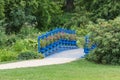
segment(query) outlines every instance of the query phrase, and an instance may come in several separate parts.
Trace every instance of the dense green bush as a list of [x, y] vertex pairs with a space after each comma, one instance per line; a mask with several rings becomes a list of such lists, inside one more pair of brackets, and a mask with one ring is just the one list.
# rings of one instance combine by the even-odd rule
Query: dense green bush
[[37, 50], [37, 40], [35, 39], [24, 39], [23, 41], [24, 45], [24, 47], [25, 45], [27, 50], [31, 50], [36, 52]]
[[19, 33], [20, 34], [16, 34], [6, 35], [4, 30], [5, 28], [0, 25], [0, 38], [1, 36], [0, 41], [0, 61], [8, 61], [15, 60], [19, 59], [16, 57], [20, 54], [19, 53], [28, 51], [27, 52], [35, 53], [34, 54], [34, 55], [38, 55], [37, 57], [35, 58], [43, 58], [42, 54], [40, 54], [39, 56], [37, 52], [37, 39], [38, 35], [39, 35], [43, 32], [39, 32], [38, 30], [31, 26], [27, 25], [26, 25], [23, 27], [22, 28]]
[[43, 55], [39, 53], [37, 53], [37, 40], [33, 39], [25, 39], [21, 40], [18, 40], [13, 44], [11, 46], [7, 46], [1, 47], [0, 52], [0, 62], [7, 61], [20, 60], [35, 59], [39, 58], [43, 58]]
[[90, 60], [94, 61], [98, 63], [109, 64], [120, 64], [120, 17], [117, 18], [113, 20], [107, 21], [99, 19], [98, 22], [98, 24], [95, 24], [89, 25], [89, 29], [91, 33], [91, 37], [92, 43], [97, 43], [97, 48], [90, 53], [87, 57], [88, 60]]
[[6, 40], [7, 40], [7, 36], [5, 35], [4, 30], [1, 25], [0, 28], [0, 47], [4, 46], [2, 45], [5, 44]]
[[37, 40], [36, 39], [32, 39], [28, 38], [29, 39], [22, 39], [18, 40], [13, 44], [12, 49], [17, 52], [20, 52], [26, 50], [30, 50], [37, 51]]
[[22, 52], [20, 51], [26, 50], [25, 42], [23, 40], [20, 40], [16, 41], [16, 42], [12, 47], [13, 50], [17, 52]]
[[11, 46], [16, 42], [17, 38], [15, 34], [10, 35], [12, 36], [7, 36], [7, 40], [6, 40], [4, 45], [7, 46]]
[[40, 57], [36, 54], [35, 53], [26, 51], [27, 52], [23, 52], [19, 53], [18, 58], [19, 60], [23, 60], [34, 59], [35, 59]]
[[32, 39], [36, 39], [39, 35], [41, 35], [42, 32], [37, 29], [34, 27], [30, 25], [24, 25], [21, 29], [19, 33], [18, 35], [17, 33], [17, 37], [21, 39], [32, 38]]
[[17, 54], [16, 53], [12, 51], [8, 51], [7, 49], [0, 49], [0, 62], [6, 61], [10, 61], [18, 59], [17, 58]]
[[[78, 47], [84, 48], [82, 47], [84, 47], [85, 39], [84, 41], [85, 37], [85, 36], [88, 32], [88, 29], [83, 28], [79, 27], [77, 27], [73, 26], [72, 29], [75, 30], [76, 30], [77, 39], [77, 43]], [[86, 27], [87, 27], [87, 26], [86, 25]]]

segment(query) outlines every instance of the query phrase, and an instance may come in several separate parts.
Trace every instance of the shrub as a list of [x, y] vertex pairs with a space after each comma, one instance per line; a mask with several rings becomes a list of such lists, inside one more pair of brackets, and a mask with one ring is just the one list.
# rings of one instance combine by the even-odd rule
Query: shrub
[[14, 42], [14, 45], [12, 47], [13, 50], [17, 52], [20, 52], [26, 50], [31, 50], [36, 51], [37, 49], [37, 40], [33, 39], [20, 39], [22, 40], [17, 40], [15, 44]]
[[26, 46], [27, 51], [28, 50], [32, 50], [36, 52], [37, 50], [37, 40], [35, 39], [28, 39], [30, 38], [26, 39], [23, 40], [24, 46]]
[[26, 48], [25, 44], [27, 43], [24, 44], [23, 40], [20, 40], [16, 41], [16, 42], [12, 47], [14, 51], [19, 52], [20, 52], [26, 49]]
[[120, 60], [119, 62], [120, 56], [120, 24], [119, 20], [120, 22], [120, 17], [117, 18], [113, 20], [107, 21], [99, 19], [101, 20], [98, 20], [98, 24], [92, 24], [94, 25], [89, 27], [91, 33], [91, 37], [92, 43], [97, 43], [97, 48], [93, 51], [87, 56], [87, 59], [90, 60], [94, 61], [98, 63], [109, 64], [120, 64]]
[[84, 36], [88, 33], [88, 29], [84, 28], [86, 29], [80, 28], [76, 28], [76, 32], [77, 36]]
[[21, 60], [22, 60], [35, 59], [39, 57], [35, 54], [36, 53], [25, 51], [27, 52], [22, 52], [18, 55], [18, 59]]
[[0, 47], [2, 47], [5, 43], [7, 39], [7, 35], [6, 37], [5, 32], [1, 22], [0, 20]]
[[76, 37], [77, 39], [77, 46], [83, 48], [84, 47], [84, 43], [85, 43], [84, 37]]
[[9, 51], [5, 49], [1, 49], [0, 52], [0, 62], [6, 61], [10, 61], [18, 59], [17, 58], [17, 54], [15, 52]]
[[41, 35], [41, 32], [37, 31], [39, 30], [35, 28], [34, 27], [27, 24], [23, 26], [20, 31], [18, 35], [16, 35], [22, 39], [27, 38], [35, 38], [39, 35]]
[[5, 43], [6, 46], [11, 46], [15, 43], [17, 38], [15, 34], [13, 34], [9, 36], [8, 35]]
[[[73, 26], [73, 27], [76, 31], [76, 38], [78, 47], [79, 47], [83, 48], [85, 43], [84, 36], [86, 36], [87, 32], [88, 34], [88, 29], [87, 28], [77, 27]], [[88, 27], [86, 24], [85, 27]]]

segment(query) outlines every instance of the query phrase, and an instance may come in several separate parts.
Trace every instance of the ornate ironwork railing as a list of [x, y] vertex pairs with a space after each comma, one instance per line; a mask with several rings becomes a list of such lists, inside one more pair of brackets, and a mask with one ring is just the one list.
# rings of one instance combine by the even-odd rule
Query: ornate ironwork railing
[[57, 28], [44, 34], [40, 36], [38, 36], [38, 52], [43, 54], [45, 57], [54, 53], [59, 52], [65, 50], [79, 48], [77, 47], [76, 38], [76, 34], [75, 30], [70, 30], [61, 28]]
[[93, 44], [89, 46], [90, 42], [90, 41], [89, 37], [91, 36], [86, 35], [85, 38], [84, 51], [85, 55], [86, 55], [92, 50], [96, 48], [98, 46], [95, 44]]

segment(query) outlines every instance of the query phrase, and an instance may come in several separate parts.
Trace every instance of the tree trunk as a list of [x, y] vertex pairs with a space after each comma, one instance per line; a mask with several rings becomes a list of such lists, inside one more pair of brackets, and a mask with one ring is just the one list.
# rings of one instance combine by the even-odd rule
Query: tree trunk
[[74, 0], [65, 0], [65, 2], [62, 8], [64, 11], [69, 12], [73, 11], [75, 7], [74, 4]]

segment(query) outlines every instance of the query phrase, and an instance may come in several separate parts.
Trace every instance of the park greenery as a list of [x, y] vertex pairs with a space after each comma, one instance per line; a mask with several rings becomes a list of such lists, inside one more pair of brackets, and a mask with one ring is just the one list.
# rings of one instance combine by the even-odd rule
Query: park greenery
[[[42, 34], [43, 34], [48, 31], [57, 27], [60, 27], [69, 29], [76, 30], [76, 33], [78, 46], [83, 47], [84, 43], [84, 36], [88, 34], [90, 34], [91, 38], [91, 43], [95, 43], [97, 44], [97, 48], [91, 52], [90, 53], [86, 58], [88, 60], [93, 61], [98, 63], [109, 64], [120, 64], [120, 42], [119, 44], [120, 38], [120, 8], [120, 1], [118, 0], [0, 0], [0, 62], [6, 61], [21, 60], [43, 58], [43, 56], [42, 55], [37, 53], [37, 37]], [[74, 35], [70, 35], [71, 38], [74, 38]], [[59, 34], [55, 36], [58, 38]], [[47, 44], [43, 44], [43, 46], [45, 45]]]
[[107, 21], [103, 19], [99, 19], [96, 24], [88, 25], [89, 27], [89, 29], [91, 33], [91, 42], [92, 44], [96, 43], [97, 44], [97, 48], [90, 53], [92, 54], [89, 54], [87, 59], [91, 61], [94, 61], [98, 63], [109, 64], [117, 65], [120, 64], [120, 17], [117, 18], [113, 19], [115, 20], [111, 20]]

